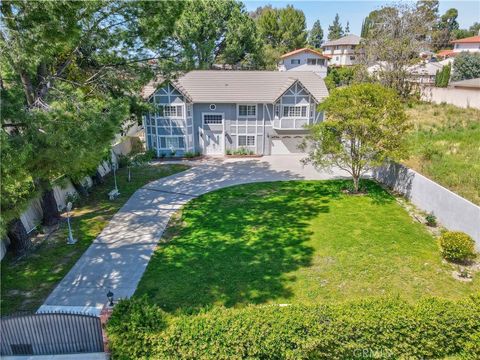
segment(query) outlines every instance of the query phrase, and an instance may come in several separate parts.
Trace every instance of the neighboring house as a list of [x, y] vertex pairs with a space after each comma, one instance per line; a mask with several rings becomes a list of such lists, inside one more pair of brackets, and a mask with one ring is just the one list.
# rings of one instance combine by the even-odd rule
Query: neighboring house
[[454, 44], [453, 52], [456, 53], [465, 52], [463, 51], [470, 52], [480, 52], [480, 35], [475, 36], [462, 39], [451, 41], [452, 44]]
[[442, 70], [444, 66], [449, 64], [453, 62], [453, 59], [449, 58], [438, 62], [430, 62], [422, 63], [409, 67], [408, 70], [410, 74], [409, 80], [416, 83], [421, 84], [435, 84], [435, 80], [437, 72]]
[[325, 42], [322, 46], [323, 54], [330, 57], [329, 66], [349, 66], [357, 64], [359, 60], [358, 58], [359, 54], [357, 48], [362, 38], [354, 34], [350, 34], [339, 39]]
[[438, 104], [445, 103], [453, 104], [453, 105], [465, 108], [475, 108], [480, 109], [480, 78], [465, 80], [450, 83], [447, 88], [441, 88], [430, 86], [425, 86], [421, 88], [421, 100], [433, 102]]
[[278, 71], [311, 71], [317, 73], [320, 77], [325, 78], [327, 74], [328, 60], [329, 62], [330, 57], [326, 56], [319, 52], [312, 49], [306, 48], [301, 48], [282, 55], [278, 64]]
[[462, 52], [480, 52], [480, 33], [479, 35], [465, 38], [451, 41], [455, 48], [451, 49], [442, 50], [437, 53], [437, 57], [444, 58], [450, 58], [455, 56]]
[[316, 110], [317, 106], [329, 93], [322, 78], [313, 72], [243, 71], [192, 71], [175, 80], [149, 84], [143, 91], [142, 95], [157, 107], [158, 111], [144, 116], [147, 149], [155, 149], [158, 155], [166, 154], [180, 156], [188, 152], [197, 152], [207, 155], [224, 155], [227, 150], [246, 149], [260, 155], [277, 154], [285, 154], [299, 152], [298, 146], [309, 132], [304, 126], [323, 121], [323, 113]]

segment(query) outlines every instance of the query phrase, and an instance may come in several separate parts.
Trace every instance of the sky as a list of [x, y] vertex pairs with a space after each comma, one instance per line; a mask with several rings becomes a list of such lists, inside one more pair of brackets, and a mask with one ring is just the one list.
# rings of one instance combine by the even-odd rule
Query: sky
[[[345, 27], [347, 20], [350, 24], [350, 32], [354, 34], [360, 35], [362, 21], [368, 15], [370, 11], [377, 9], [385, 5], [398, 3], [398, 1], [377, 1], [365, 0], [345, 1], [341, 0], [329, 1], [324, 0], [308, 1], [290, 0], [292, 1], [253, 1], [243, 0], [248, 11], [252, 11], [261, 6], [271, 4], [275, 7], [284, 7], [288, 4], [292, 4], [297, 9], [303, 10], [307, 21], [307, 28], [310, 29], [316, 20], [319, 19], [325, 34], [329, 25], [332, 23], [336, 13], [339, 14], [341, 23]], [[469, 28], [475, 21], [480, 22], [480, 1], [476, 0], [454, 0], [444, 1], [440, 0], [439, 5], [439, 11], [440, 15], [450, 8], [456, 8], [459, 14], [457, 20], [460, 24], [460, 28]]]

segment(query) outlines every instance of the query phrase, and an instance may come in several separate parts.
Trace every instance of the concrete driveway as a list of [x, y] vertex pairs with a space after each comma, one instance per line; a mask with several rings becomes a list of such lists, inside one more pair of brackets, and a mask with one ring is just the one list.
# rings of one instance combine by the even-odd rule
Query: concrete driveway
[[205, 193], [225, 187], [244, 183], [289, 180], [316, 180], [348, 177], [347, 173], [337, 170], [330, 172], [318, 172], [312, 166], [303, 167], [300, 161], [301, 155], [280, 155], [251, 159], [231, 159], [215, 158], [186, 162], [193, 167], [184, 172], [154, 181], [135, 192], [113, 218], [61, 282], [57, 286], [38, 311], [78, 311], [98, 314], [106, 302], [106, 293], [110, 290], [114, 293], [116, 299], [132, 296], [143, 274], [153, 252], [172, 214], [193, 198]]

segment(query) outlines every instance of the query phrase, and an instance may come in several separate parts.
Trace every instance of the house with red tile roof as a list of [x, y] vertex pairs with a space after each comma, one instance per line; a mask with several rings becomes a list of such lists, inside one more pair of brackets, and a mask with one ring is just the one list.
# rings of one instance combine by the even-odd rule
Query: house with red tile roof
[[308, 48], [301, 48], [287, 53], [281, 56], [278, 65], [278, 71], [307, 71], [314, 72], [322, 78], [326, 77], [329, 57], [316, 50]]

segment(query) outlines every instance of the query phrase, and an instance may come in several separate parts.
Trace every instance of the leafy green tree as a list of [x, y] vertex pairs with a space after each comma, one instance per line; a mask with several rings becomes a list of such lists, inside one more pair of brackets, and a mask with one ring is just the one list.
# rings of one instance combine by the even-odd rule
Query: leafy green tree
[[334, 89], [326, 100], [318, 106], [320, 111], [326, 111], [327, 117], [325, 121], [314, 125], [310, 128], [308, 155], [305, 162], [310, 163], [319, 168], [327, 168], [335, 166], [349, 173], [353, 177], [354, 189], [358, 193], [360, 178], [367, 172], [387, 160], [403, 159], [407, 153], [405, 138], [406, 133], [409, 128], [403, 106], [394, 91], [377, 84], [357, 84], [351, 86]]
[[313, 25], [308, 35], [308, 44], [314, 48], [319, 49], [320, 49], [321, 46], [323, 42], [323, 30], [322, 28], [319, 20], [316, 20]]
[[453, 65], [453, 71], [452, 80], [456, 81], [480, 78], [480, 53], [475, 53], [463, 52], [456, 56]]
[[343, 28], [340, 22], [339, 16], [338, 13], [335, 16], [333, 23], [328, 27], [328, 39], [331, 40], [335, 40], [341, 38], [344, 34]]
[[328, 73], [325, 79], [324, 79], [327, 86], [330, 91], [337, 87], [342, 86], [350, 85], [355, 81], [355, 77], [356, 73], [360, 68], [356, 66], [348, 66], [350, 67], [332, 68], [328, 68]]
[[456, 29], [452, 31], [452, 35], [453, 39], [461, 39], [474, 36], [479, 35], [480, 29], [480, 24], [479, 22], [475, 22], [472, 26], [469, 27], [469, 29]]
[[173, 39], [174, 47], [180, 50], [178, 55], [181, 63], [187, 69], [199, 68], [204, 69], [210, 68], [213, 63], [218, 59], [230, 64], [240, 62], [253, 53], [257, 53], [258, 47], [256, 30], [242, 3], [234, 0], [189, 0], [185, 3], [185, 9], [176, 23], [176, 29]]
[[[105, 155], [115, 134], [119, 132], [122, 121], [139, 115], [141, 100], [138, 96], [140, 87], [151, 75], [149, 69], [140, 63], [150, 56], [143, 36], [146, 24], [146, 16], [163, 31], [162, 36], [157, 35], [157, 39], [166, 38], [173, 28], [174, 21], [181, 10], [181, 6], [172, 2], [153, 3], [143, 2], [135, 3], [120, 1], [66, 1], [44, 2], [3, 1], [0, 6], [1, 22], [0, 37], [2, 98], [15, 98], [19, 101], [2, 101], [2, 140], [8, 150], [2, 157], [15, 156], [9, 152], [17, 150], [20, 158], [26, 156], [21, 152], [28, 148], [29, 156], [27, 163], [19, 165], [19, 171], [13, 172], [5, 168], [11, 175], [8, 182], [21, 184], [22, 179], [31, 179], [37, 192], [42, 193], [43, 221], [47, 226], [58, 221], [59, 215], [52, 188], [55, 179], [67, 175], [74, 179], [79, 179], [91, 172]], [[17, 202], [8, 204], [9, 213], [18, 216], [28, 197], [20, 194]], [[12, 238], [12, 242], [21, 244], [24, 240]], [[24, 233], [15, 230], [13, 235]], [[2, 224], [6, 223], [3, 213]]]
[[280, 41], [280, 45], [284, 47], [288, 51], [303, 47], [306, 45], [307, 35], [305, 15], [304, 15], [303, 11], [296, 9], [290, 5], [286, 5], [288, 6], [279, 10], [279, 23]]
[[269, 7], [265, 7], [258, 16], [256, 22], [260, 38], [264, 45], [263, 51], [263, 55], [265, 59], [265, 67], [273, 69], [275, 67], [280, 55], [286, 52], [299, 48], [305, 47], [307, 36], [305, 16], [303, 12], [290, 5], [280, 9]]
[[440, 18], [432, 35], [432, 45], [433, 49], [437, 51], [446, 48], [451, 47], [450, 41], [453, 40], [454, 32], [459, 29], [459, 25], [457, 21], [458, 14], [458, 10], [454, 8], [449, 8]]

